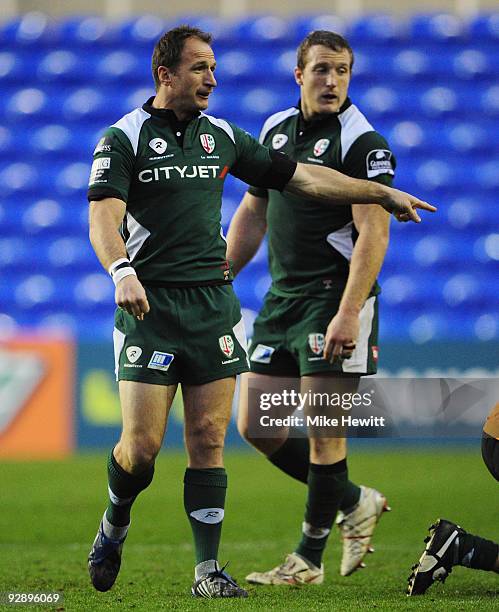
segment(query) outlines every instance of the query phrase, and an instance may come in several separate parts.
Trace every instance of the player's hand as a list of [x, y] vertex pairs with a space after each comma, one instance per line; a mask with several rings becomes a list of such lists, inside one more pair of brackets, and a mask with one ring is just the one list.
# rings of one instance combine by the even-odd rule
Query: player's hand
[[408, 193], [392, 188], [388, 188], [387, 196], [382, 204], [383, 208], [395, 216], [396, 219], [401, 222], [413, 221], [417, 223], [422, 222], [415, 209], [422, 209], [430, 212], [434, 212], [438, 209], [432, 205], [415, 197]]
[[118, 282], [115, 292], [115, 300], [117, 305], [124, 310], [135, 317], [139, 320], [143, 320], [144, 315], [148, 313], [150, 309], [144, 288], [138, 279], [135, 275], [128, 275]]
[[339, 311], [333, 318], [328, 325], [325, 339], [324, 354], [324, 358], [333, 364], [337, 359], [347, 359], [351, 357], [356, 345], [356, 341], [359, 331], [359, 318], [357, 314]]

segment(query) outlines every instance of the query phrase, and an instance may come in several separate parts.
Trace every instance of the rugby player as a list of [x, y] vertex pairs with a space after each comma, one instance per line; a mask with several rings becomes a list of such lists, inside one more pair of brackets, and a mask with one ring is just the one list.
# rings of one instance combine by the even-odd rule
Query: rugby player
[[[420, 558], [419, 562], [412, 567], [412, 572], [408, 579], [407, 596], [423, 595], [431, 585], [437, 581], [444, 582], [455, 565], [499, 573], [499, 544], [469, 533], [453, 522], [443, 519], [438, 519], [429, 529], [429, 534], [425, 540], [427, 545]], [[499, 402], [491, 412], [485, 423], [482, 436], [482, 457], [487, 467], [494, 478], [499, 482]]]
[[[271, 385], [276, 392], [275, 377], [294, 377], [302, 390], [347, 392], [356, 390], [360, 376], [375, 373], [378, 355], [378, 296], [380, 289], [376, 280], [388, 245], [390, 216], [377, 205], [326, 208], [313, 202], [309, 197], [251, 186], [245, 195], [232, 221], [228, 234], [228, 256], [236, 273], [253, 257], [267, 232], [268, 238], [269, 262], [272, 284], [254, 326], [254, 334], [249, 352], [252, 380], [259, 389]], [[332, 525], [337, 517], [343, 541], [340, 574], [347, 577], [363, 564], [374, 528], [383, 510], [388, 509], [385, 497], [373, 488], [358, 486], [348, 479], [345, 437], [326, 438], [311, 431], [308, 437], [299, 436], [296, 430], [284, 428], [272, 438], [251, 434], [250, 422], [259, 409], [258, 404], [249, 405], [246, 375], [239, 410], [238, 424], [241, 435], [287, 475], [308, 484], [308, 496], [300, 543], [282, 564], [268, 571], [251, 573], [246, 579], [253, 584], [320, 584], [324, 577], [322, 558]], [[260, 141], [272, 150], [283, 151], [295, 160], [315, 166], [332, 168], [352, 177], [367, 179], [374, 184], [391, 185], [394, 176], [395, 158], [387, 143], [348, 97], [354, 54], [348, 42], [340, 35], [325, 30], [309, 33], [299, 46], [294, 77], [301, 91], [298, 105], [273, 115], [263, 125]]]
[[122, 550], [130, 522], [130, 511], [135, 498], [152, 482], [155, 460], [162, 443], [169, 411], [178, 385], [182, 384], [188, 464], [184, 479], [184, 507], [193, 531], [196, 555], [195, 578], [191, 593], [199, 597], [244, 597], [248, 594], [217, 564], [227, 482], [223, 461], [224, 436], [230, 417], [236, 375], [247, 370], [246, 340], [239, 304], [231, 288], [232, 275], [220, 226], [221, 194], [228, 173], [257, 186], [311, 195], [327, 206], [375, 201], [402, 221], [420, 221], [415, 208], [435, 209], [413, 196], [366, 181], [356, 181], [331, 170], [299, 164], [265, 147], [234, 125], [204, 113], [215, 86], [215, 62], [210, 35], [186, 25], [165, 33], [155, 46], [151, 65], [157, 94], [109, 128], [95, 148], [88, 193], [90, 204], [90, 239], [95, 252], [117, 287], [114, 344], [123, 425], [121, 437], [108, 458], [109, 502], [87, 561], [92, 582], [98, 591], [110, 590], [119, 572]]

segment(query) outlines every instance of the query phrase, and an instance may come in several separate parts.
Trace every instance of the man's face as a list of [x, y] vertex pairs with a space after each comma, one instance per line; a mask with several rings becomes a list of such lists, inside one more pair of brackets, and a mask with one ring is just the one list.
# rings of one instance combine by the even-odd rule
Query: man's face
[[187, 113], [206, 110], [208, 106], [208, 98], [217, 84], [214, 75], [216, 63], [213, 51], [208, 44], [195, 37], [191, 37], [186, 40], [179, 65], [172, 71], [168, 71], [170, 88], [169, 93], [174, 101], [174, 109]]
[[302, 109], [306, 119], [318, 115], [338, 112], [347, 97], [351, 74], [351, 58], [348, 49], [337, 51], [322, 45], [314, 45], [308, 50], [304, 69], [295, 68], [295, 78], [301, 90]]

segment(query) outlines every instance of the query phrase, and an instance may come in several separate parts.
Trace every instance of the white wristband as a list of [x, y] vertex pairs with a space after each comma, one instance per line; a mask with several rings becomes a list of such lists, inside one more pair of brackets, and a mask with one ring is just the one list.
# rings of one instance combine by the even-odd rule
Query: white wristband
[[108, 269], [108, 273], [112, 276], [117, 267], [121, 265], [126, 263], [126, 264], [130, 265], [130, 260], [127, 258], [123, 257], [116, 260], [110, 265]]
[[121, 280], [127, 276], [132, 275], [137, 276], [135, 271], [130, 265], [129, 267], [125, 267], [118, 270], [112, 275], [112, 279], [116, 287]]

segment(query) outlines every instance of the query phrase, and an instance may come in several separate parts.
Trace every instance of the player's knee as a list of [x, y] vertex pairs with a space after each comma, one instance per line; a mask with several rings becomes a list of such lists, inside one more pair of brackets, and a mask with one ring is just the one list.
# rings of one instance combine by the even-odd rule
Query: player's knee
[[122, 456], [125, 464], [123, 468], [131, 473], [139, 473], [150, 467], [154, 462], [156, 457], [159, 452], [161, 444], [155, 436], [147, 436], [143, 435], [130, 440], [126, 440], [121, 444]]
[[225, 431], [222, 430], [213, 423], [209, 422], [201, 422], [189, 430], [187, 437], [188, 448], [197, 455], [210, 456], [222, 450], [224, 445]]

